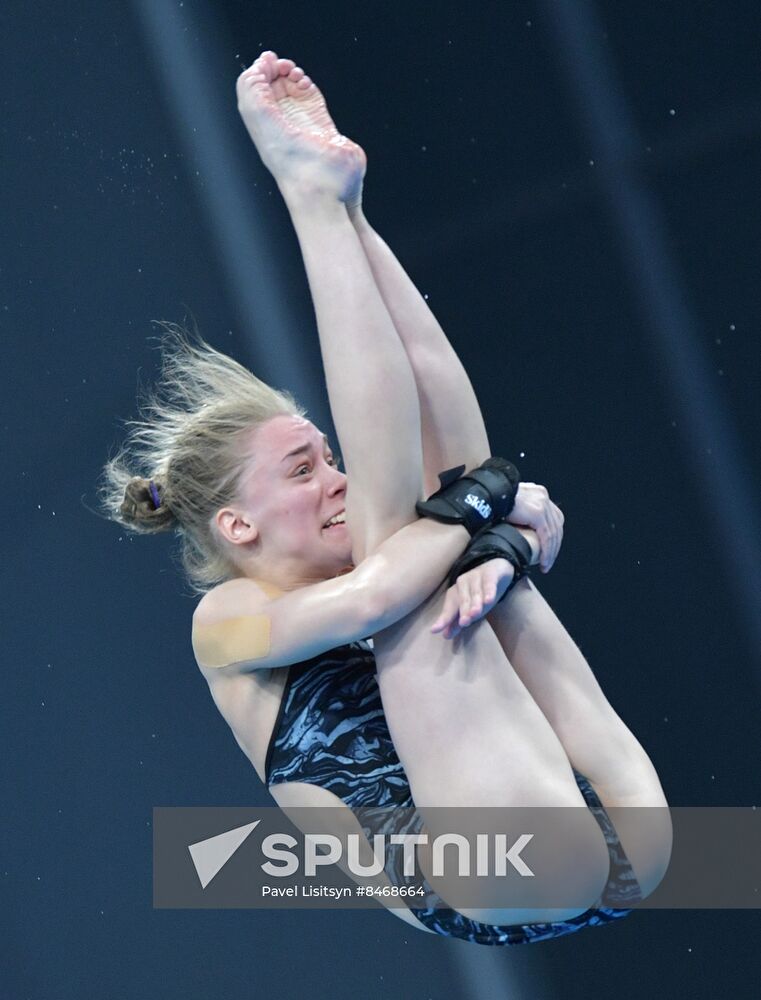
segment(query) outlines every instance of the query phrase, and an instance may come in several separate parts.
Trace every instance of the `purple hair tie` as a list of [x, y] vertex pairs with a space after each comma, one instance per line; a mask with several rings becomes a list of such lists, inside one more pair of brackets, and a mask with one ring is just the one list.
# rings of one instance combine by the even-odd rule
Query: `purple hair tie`
[[153, 480], [149, 480], [149, 489], [154, 506], [154, 509], [158, 509], [161, 505], [161, 501], [158, 490]]

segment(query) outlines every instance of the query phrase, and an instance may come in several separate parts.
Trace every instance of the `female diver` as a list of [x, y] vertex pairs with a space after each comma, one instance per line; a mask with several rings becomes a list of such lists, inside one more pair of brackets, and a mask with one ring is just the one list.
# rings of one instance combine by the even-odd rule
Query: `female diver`
[[[294, 62], [266, 51], [237, 79], [238, 111], [283, 196], [298, 237], [314, 306], [331, 408], [349, 480], [338, 470], [326, 440], [288, 394], [274, 390], [205, 344], [168, 338], [162, 380], [119, 454], [105, 467], [105, 497], [112, 516], [135, 530], [179, 529], [187, 575], [203, 595], [193, 618], [193, 648], [212, 695], [240, 745], [282, 809], [330, 804], [343, 832], [360, 828], [350, 809], [379, 806], [586, 806], [589, 822], [558, 861], [587, 905], [569, 909], [461, 909], [428, 895], [425, 908], [384, 900], [393, 913], [420, 929], [489, 945], [548, 939], [626, 915], [632, 903], [655, 889], [667, 867], [672, 842], [668, 811], [645, 838], [620, 810], [615, 830], [605, 809], [620, 806], [666, 807], [658, 776], [642, 747], [609, 705], [581, 653], [528, 577], [514, 581], [515, 561], [497, 557], [463, 573], [444, 594], [440, 583], [471, 541], [468, 527], [416, 517], [416, 502], [437, 490], [439, 472], [459, 465], [474, 470], [490, 452], [482, 417], [468, 377], [423, 298], [363, 214], [360, 201], [366, 158], [360, 147], [337, 132], [318, 88]], [[543, 572], [550, 571], [562, 538], [562, 515], [541, 486], [520, 484], [508, 521], [519, 526]]]

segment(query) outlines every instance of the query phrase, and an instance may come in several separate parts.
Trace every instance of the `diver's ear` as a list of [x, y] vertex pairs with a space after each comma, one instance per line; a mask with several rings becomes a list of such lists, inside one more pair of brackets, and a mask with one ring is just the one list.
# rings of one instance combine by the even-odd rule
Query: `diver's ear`
[[219, 510], [215, 516], [215, 521], [218, 531], [225, 540], [235, 545], [248, 544], [258, 539], [258, 529], [250, 516], [240, 509], [226, 507]]

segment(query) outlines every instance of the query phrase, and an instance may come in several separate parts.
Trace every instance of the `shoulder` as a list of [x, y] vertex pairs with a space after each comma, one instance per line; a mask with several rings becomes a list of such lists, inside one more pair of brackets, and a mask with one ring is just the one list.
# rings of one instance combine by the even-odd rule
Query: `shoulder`
[[270, 602], [281, 595], [281, 591], [267, 583], [246, 578], [238, 578], [221, 583], [204, 595], [199, 602], [193, 614], [193, 627], [212, 625], [232, 617], [254, 614], [266, 607]]
[[209, 669], [216, 676], [228, 676], [251, 670], [280, 665], [272, 661], [271, 652], [269, 607], [281, 592], [267, 583], [244, 578], [224, 582], [203, 596], [193, 615], [191, 640], [198, 666], [209, 680]]

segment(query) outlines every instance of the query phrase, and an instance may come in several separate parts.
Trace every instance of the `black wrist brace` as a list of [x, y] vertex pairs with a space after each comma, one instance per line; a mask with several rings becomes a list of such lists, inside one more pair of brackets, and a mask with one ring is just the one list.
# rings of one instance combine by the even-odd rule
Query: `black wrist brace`
[[519, 472], [513, 464], [503, 458], [493, 457], [486, 460], [482, 465], [463, 476], [464, 465], [440, 474], [441, 488], [425, 501], [418, 502], [415, 507], [419, 515], [452, 524], [463, 524], [473, 537], [484, 526], [501, 521], [512, 511], [520, 479]]
[[532, 553], [530, 545], [515, 527], [505, 522], [483, 529], [474, 537], [463, 554], [453, 565], [449, 577], [449, 587], [462, 574], [475, 567], [494, 558], [504, 558], [515, 568], [514, 576], [501, 600], [505, 597], [519, 579], [529, 574]]

